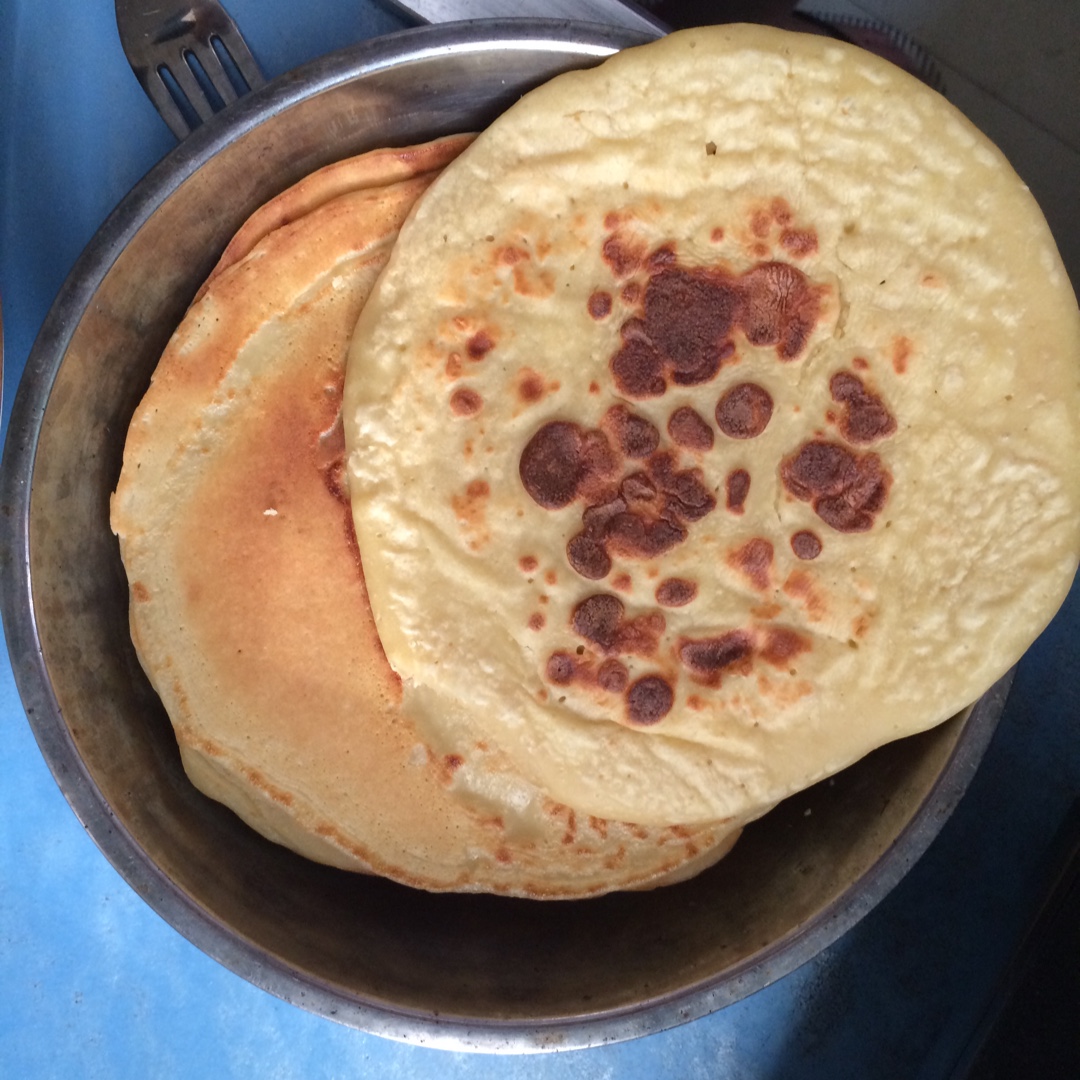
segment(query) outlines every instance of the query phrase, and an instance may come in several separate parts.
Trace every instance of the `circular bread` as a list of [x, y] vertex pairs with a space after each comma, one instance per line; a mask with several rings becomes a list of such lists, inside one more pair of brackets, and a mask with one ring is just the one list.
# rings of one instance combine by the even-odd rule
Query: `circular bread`
[[458, 137], [403, 150], [379, 151], [327, 167], [263, 207], [243, 228], [174, 335], [131, 425], [111, 517], [130, 582], [132, 635], [140, 660], [170, 714], [189, 778], [263, 834], [313, 859], [352, 870], [373, 871], [422, 888], [573, 898], [679, 880], [721, 857], [738, 835], [732, 826], [648, 829], [576, 815], [526, 782], [493, 745], [445, 756], [430, 749], [401, 708], [400, 682], [386, 663], [370, 613], [346, 496], [340, 402], [348, 340], [362, 305], [409, 209], [434, 176], [470, 139]]
[[407, 224], [360, 320], [350, 354], [344, 412], [354, 513], [381, 640], [431, 739], [496, 741], [537, 784], [578, 811], [654, 824], [748, 817], [892, 739], [937, 724], [975, 699], [1018, 659], [1059, 607], [1076, 570], [1080, 535], [1080, 325], [1075, 298], [1041, 212], [1000, 152], [943, 98], [886, 61], [836, 42], [752, 25], [685, 30], [544, 85], [510, 109], [437, 180]]

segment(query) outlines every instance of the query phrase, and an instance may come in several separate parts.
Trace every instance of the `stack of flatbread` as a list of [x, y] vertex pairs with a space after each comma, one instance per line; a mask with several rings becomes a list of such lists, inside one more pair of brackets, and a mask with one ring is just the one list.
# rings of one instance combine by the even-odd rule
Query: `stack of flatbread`
[[111, 516], [130, 581], [132, 634], [142, 663], [170, 714], [190, 778], [264, 834], [312, 858], [429, 888], [571, 898], [680, 880], [724, 855], [747, 820], [887, 741], [937, 724], [976, 698], [1019, 657], [1059, 607], [1076, 570], [1080, 538], [1080, 326], [1076, 302], [1042, 214], [999, 152], [939, 96], [885, 61], [828, 40], [745, 25], [680, 32], [534, 90], [481, 135], [369, 154], [322, 170], [263, 208], [238, 235], [178, 329], [133, 420]]

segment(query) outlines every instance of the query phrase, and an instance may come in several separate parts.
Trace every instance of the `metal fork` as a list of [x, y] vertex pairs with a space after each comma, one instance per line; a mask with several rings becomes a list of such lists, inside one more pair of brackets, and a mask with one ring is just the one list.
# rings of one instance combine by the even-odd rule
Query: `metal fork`
[[198, 125], [249, 90], [264, 85], [264, 77], [230, 15], [214, 0], [115, 0], [116, 18], [123, 50], [143, 89], [176, 136], [183, 139]]

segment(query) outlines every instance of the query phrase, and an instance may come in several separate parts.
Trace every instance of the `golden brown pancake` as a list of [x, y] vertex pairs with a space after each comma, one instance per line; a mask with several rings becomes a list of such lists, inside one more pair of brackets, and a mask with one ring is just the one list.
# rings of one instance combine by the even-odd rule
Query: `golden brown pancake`
[[111, 514], [131, 588], [131, 633], [144, 668], [167, 708], [190, 779], [266, 836], [322, 863], [381, 874], [424, 889], [482, 891], [533, 897], [576, 897], [679, 880], [721, 857], [738, 834], [732, 825], [648, 829], [575, 813], [526, 781], [494, 745], [471, 746], [465, 753], [439, 753], [418, 733], [402, 706], [400, 681], [388, 665], [373, 623], [345, 492], [340, 407], [346, 350], [356, 319], [408, 211], [435, 176], [470, 140], [459, 136], [404, 150], [380, 151], [330, 166], [269, 203], [244, 226], [175, 333], [131, 425]]
[[750, 817], [889, 740], [938, 724], [979, 696], [1016, 661], [1057, 610], [1076, 572], [1080, 526], [1080, 315], [1044, 217], [1000, 152], [942, 97], [889, 63], [839, 42], [750, 25], [688, 30], [551, 81], [513, 106], [442, 174], [406, 225], [357, 327], [347, 374], [344, 416], [354, 514], [379, 634], [418, 725], [444, 754], [482, 739], [497, 744], [532, 781], [580, 812], [653, 824]]

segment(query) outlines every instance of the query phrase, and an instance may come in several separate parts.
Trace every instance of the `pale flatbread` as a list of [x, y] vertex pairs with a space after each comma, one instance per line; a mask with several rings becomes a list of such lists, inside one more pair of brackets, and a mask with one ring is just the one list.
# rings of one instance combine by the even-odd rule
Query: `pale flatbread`
[[551, 800], [522, 777], [493, 744], [445, 754], [431, 748], [402, 710], [399, 681], [387, 664], [371, 617], [344, 488], [344, 453], [339, 414], [347, 344], [357, 316], [406, 214], [434, 176], [470, 140], [462, 136], [414, 148], [378, 152], [329, 167], [267, 205], [245, 227], [176, 332], [131, 425], [111, 514], [131, 587], [131, 628], [138, 655], [173, 722], [187, 773], [202, 791], [225, 803], [263, 834], [313, 859], [348, 869], [376, 872], [427, 890], [487, 891], [531, 897], [574, 897], [665, 883], [693, 874], [725, 853], [739, 833], [732, 825], [646, 829], [583, 815]]
[[446, 750], [480, 739], [496, 742], [539, 786], [582, 812], [657, 824], [750, 816], [890, 740], [934, 725], [970, 703], [1015, 662], [1056, 611], [1075, 573], [1080, 542], [1080, 316], [1065, 272], [1039, 208], [998, 150], [941, 97], [887, 62], [841, 43], [751, 25], [685, 31], [546, 84], [509, 110], [450, 167], [419, 203], [362, 315], [350, 355], [344, 410], [354, 514], [381, 639], [428, 736]]

